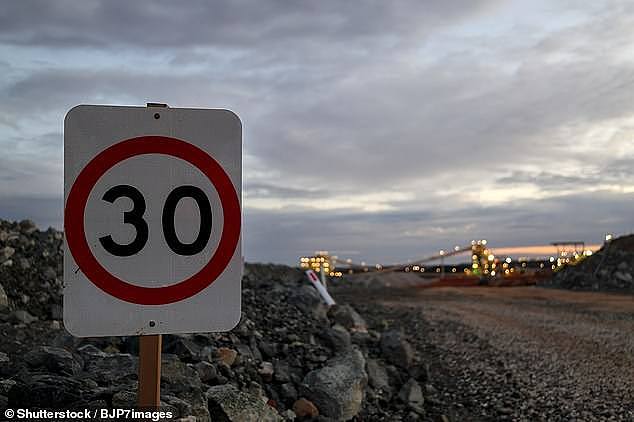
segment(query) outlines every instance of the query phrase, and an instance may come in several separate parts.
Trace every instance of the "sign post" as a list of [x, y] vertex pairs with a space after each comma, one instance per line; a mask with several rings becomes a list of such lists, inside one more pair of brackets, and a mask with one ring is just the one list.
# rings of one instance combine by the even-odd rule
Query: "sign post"
[[68, 111], [64, 124], [65, 236], [64, 271], [64, 323], [67, 330], [78, 337], [139, 335], [139, 407], [159, 407], [160, 401], [161, 334], [173, 333], [230, 331], [240, 320], [242, 263], [241, 244], [242, 127], [238, 117], [228, 110], [168, 108], [164, 105], [148, 104], [148, 107], [78, 106]]
[[139, 359], [138, 382], [138, 406], [141, 408], [158, 408], [160, 405], [160, 390], [162, 334], [146, 335], [139, 336]]

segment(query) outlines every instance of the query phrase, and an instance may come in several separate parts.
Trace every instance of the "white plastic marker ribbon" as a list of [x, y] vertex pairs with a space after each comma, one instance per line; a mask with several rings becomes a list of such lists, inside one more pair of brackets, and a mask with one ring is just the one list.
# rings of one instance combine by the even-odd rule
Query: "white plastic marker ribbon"
[[312, 270], [306, 270], [305, 273], [307, 274], [309, 281], [311, 281], [314, 286], [318, 291], [324, 300], [327, 305], [335, 305], [335, 302], [319, 279], [315, 272]]

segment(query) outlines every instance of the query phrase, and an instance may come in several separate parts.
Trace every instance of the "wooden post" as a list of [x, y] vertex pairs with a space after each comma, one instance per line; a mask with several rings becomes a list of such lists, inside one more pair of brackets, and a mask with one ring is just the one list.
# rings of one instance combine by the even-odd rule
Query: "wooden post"
[[138, 404], [139, 408], [152, 408], [157, 409], [160, 405], [161, 358], [162, 340], [162, 336], [158, 334], [156, 335], [145, 335], [139, 336], [139, 362], [138, 385]]

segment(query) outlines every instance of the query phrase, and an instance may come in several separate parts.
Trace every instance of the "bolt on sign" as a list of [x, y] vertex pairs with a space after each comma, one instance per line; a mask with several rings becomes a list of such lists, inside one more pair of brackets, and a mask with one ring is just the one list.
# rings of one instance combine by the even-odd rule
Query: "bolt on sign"
[[228, 110], [81, 105], [71, 109], [66, 116], [64, 126], [64, 223], [66, 236], [64, 260], [64, 323], [69, 332], [77, 336], [141, 335], [231, 330], [240, 320], [242, 262], [241, 238], [242, 129], [240, 119]]

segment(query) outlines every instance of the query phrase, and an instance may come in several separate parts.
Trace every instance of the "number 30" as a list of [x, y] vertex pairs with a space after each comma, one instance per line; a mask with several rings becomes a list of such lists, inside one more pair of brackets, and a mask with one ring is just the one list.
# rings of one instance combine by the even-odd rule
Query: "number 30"
[[[164, 205], [162, 215], [162, 227], [165, 240], [170, 249], [179, 255], [191, 256], [199, 253], [204, 249], [210, 238], [212, 226], [212, 214], [210, 202], [204, 192], [199, 187], [186, 185], [175, 188], [168, 196]], [[132, 242], [122, 245], [115, 242], [110, 235], [100, 237], [99, 240], [104, 249], [115, 256], [126, 257], [137, 254], [146, 245], [148, 238], [148, 224], [143, 218], [146, 208], [145, 199], [139, 190], [129, 185], [117, 185], [106, 191], [102, 199], [113, 204], [119, 197], [126, 197], [132, 200], [133, 204], [132, 210], [124, 212], [124, 223], [134, 225], [136, 232], [136, 237]], [[177, 237], [175, 228], [174, 219], [176, 207], [180, 200], [188, 197], [194, 199], [198, 206], [200, 214], [200, 226], [197, 238], [191, 243], [182, 243]]]

